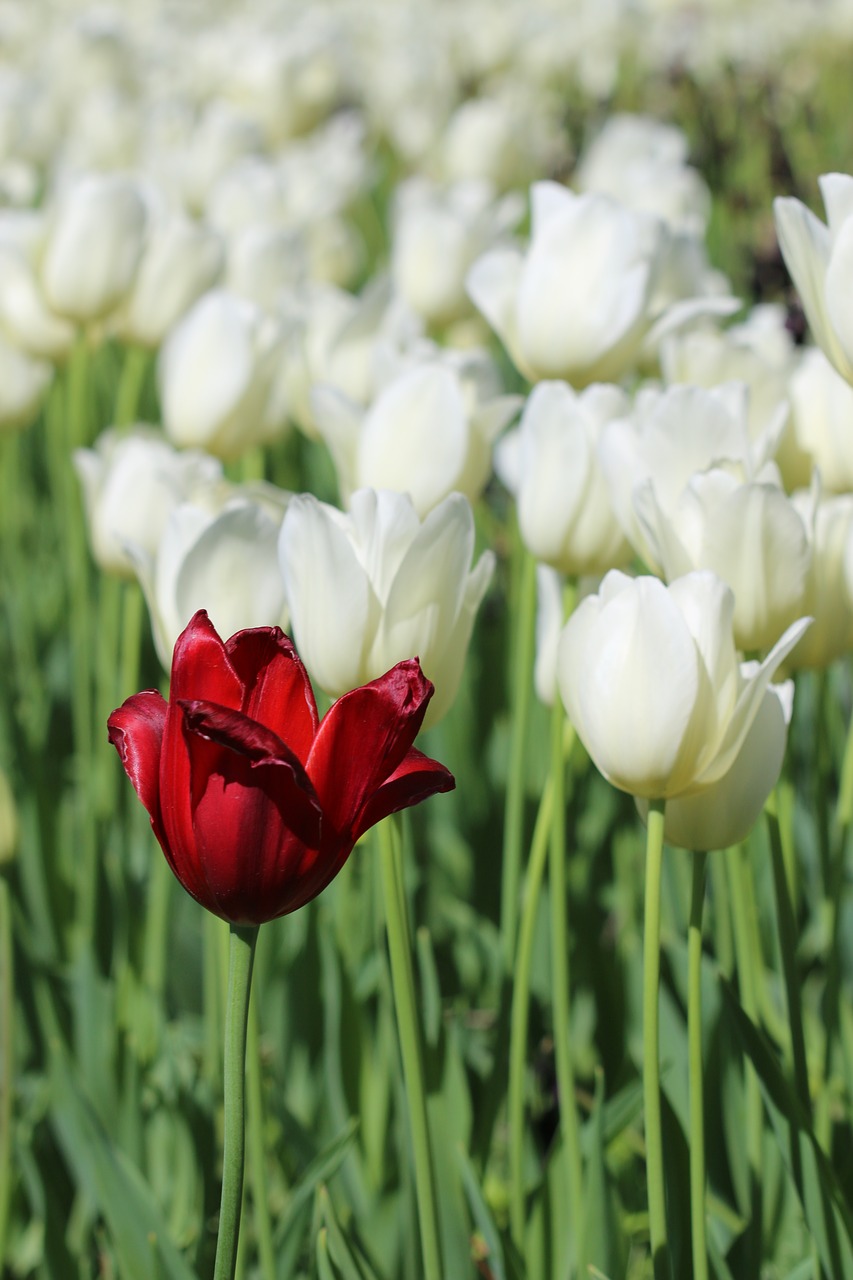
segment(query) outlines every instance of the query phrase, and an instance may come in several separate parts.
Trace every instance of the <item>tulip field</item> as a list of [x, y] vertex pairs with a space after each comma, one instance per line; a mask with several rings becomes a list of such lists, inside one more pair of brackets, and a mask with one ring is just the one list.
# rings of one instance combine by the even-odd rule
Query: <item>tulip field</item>
[[362, 0], [132, 1], [6, 0], [0, 22], [0, 1280], [853, 1280], [853, 162], [848, 118], [853, 14], [845, 0]]

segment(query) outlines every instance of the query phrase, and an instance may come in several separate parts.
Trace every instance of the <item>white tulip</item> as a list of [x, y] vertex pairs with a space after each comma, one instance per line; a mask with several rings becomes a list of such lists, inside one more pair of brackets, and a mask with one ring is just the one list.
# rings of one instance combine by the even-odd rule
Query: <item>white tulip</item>
[[52, 361], [60, 360], [67, 354], [73, 344], [76, 330], [72, 323], [52, 311], [46, 302], [39, 284], [31, 255], [27, 253], [24, 245], [4, 240], [0, 231], [0, 325], [12, 342], [33, 356]]
[[231, 458], [280, 434], [286, 424], [276, 391], [276, 379], [283, 341], [281, 327], [248, 302], [222, 290], [212, 290], [199, 299], [170, 334], [159, 355], [158, 374], [164, 427], [172, 442], [183, 447], [202, 447], [222, 458]]
[[597, 453], [597, 441], [604, 423], [624, 416], [629, 407], [628, 397], [617, 387], [595, 384], [579, 394], [562, 382], [539, 382], [525, 406], [519, 429], [517, 493], [519, 527], [525, 544], [533, 556], [568, 575], [605, 573], [608, 569], [628, 565], [634, 553], [615, 517]]
[[578, 195], [554, 183], [541, 181], [531, 188], [531, 241], [526, 255], [515, 249], [494, 250], [474, 263], [467, 280], [470, 296], [503, 341], [516, 366], [530, 379], [561, 378], [575, 385], [616, 379], [634, 367], [652, 320], [650, 309], [656, 264], [662, 245], [663, 227], [657, 220], [630, 212], [603, 195]]
[[[93, 449], [79, 449], [74, 452], [74, 463], [82, 484], [93, 556], [101, 569], [121, 576], [132, 577], [141, 552], [150, 557], [155, 555], [163, 529], [173, 508], [192, 497], [198, 488], [214, 485], [222, 480], [222, 466], [217, 460], [200, 452], [179, 453], [154, 429], [138, 427], [129, 432], [110, 429], [99, 437]], [[128, 551], [129, 543], [136, 548], [132, 556]]]
[[482, 353], [448, 353], [442, 358], [427, 359], [401, 371], [383, 389], [366, 413], [337, 393], [320, 388], [312, 398], [314, 416], [336, 463], [341, 491], [345, 498], [361, 487], [392, 489], [408, 493], [421, 517], [454, 491], [460, 492], [473, 501], [481, 493], [490, 475], [493, 442], [519, 408], [520, 397], [492, 395], [482, 384]]
[[221, 272], [224, 256], [223, 242], [215, 232], [181, 213], [163, 212], [153, 218], [134, 282], [117, 320], [117, 328], [123, 338], [149, 348], [158, 348], [168, 333], [197, 299], [214, 285]]
[[119, 175], [93, 175], [76, 180], [60, 197], [50, 219], [41, 264], [41, 282], [48, 305], [55, 311], [79, 323], [101, 319], [114, 309], [128, 293], [143, 249], [146, 220], [146, 207], [138, 184], [130, 178]]
[[853, 649], [853, 494], [843, 494], [820, 497], [816, 484], [810, 492], [802, 491], [793, 495], [792, 501], [809, 531], [811, 554], [804, 595], [804, 610], [814, 618], [813, 624], [786, 661], [786, 669], [792, 671], [808, 668], [824, 668]]
[[853, 267], [853, 177], [837, 173], [822, 175], [818, 180], [826, 211], [828, 225], [824, 224], [799, 200], [782, 196], [774, 201], [774, 212], [779, 243], [786, 265], [799, 294], [814, 337], [828, 359], [848, 382], [853, 382], [853, 293], [849, 287]]
[[[671, 845], [693, 851], [723, 850], [737, 844], [748, 835], [778, 779], [783, 761], [793, 707], [794, 683], [789, 679], [782, 684], [769, 684], [754, 719], [732, 764], [723, 776], [700, 791], [677, 796], [667, 802], [665, 812], [665, 838]], [[647, 821], [649, 801], [639, 797], [634, 801], [643, 821]], [[741, 669], [745, 679], [757, 664], [744, 664]]]
[[36, 416], [54, 373], [53, 366], [47, 362], [30, 356], [0, 336], [0, 431], [12, 430], [27, 426]]
[[819, 468], [822, 486], [831, 492], [842, 493], [853, 490], [853, 387], [837, 372], [819, 349], [811, 349], [805, 352], [790, 379], [789, 390], [791, 405], [791, 432], [797, 448], [805, 459], [796, 478], [808, 484], [813, 466]]
[[578, 163], [575, 179], [580, 190], [609, 195], [634, 211], [653, 214], [674, 229], [703, 235], [710, 212], [710, 192], [698, 172], [687, 164], [688, 142], [685, 134], [676, 126], [638, 115], [616, 114], [610, 116], [595, 138], [585, 149]]
[[281, 510], [286, 498], [282, 493], [278, 512], [268, 499], [260, 503], [247, 496], [230, 497], [218, 511], [191, 503], [180, 504], [171, 511], [153, 556], [138, 547], [130, 550], [148, 604], [156, 650], [164, 669], [168, 672], [175, 642], [197, 609], [205, 608], [219, 633], [227, 636], [245, 628], [260, 626], [287, 626], [287, 614], [277, 557], [277, 545], [281, 521]]
[[433, 724], [447, 711], [456, 695], [476, 613], [494, 571], [494, 556], [485, 551], [473, 570], [474, 522], [469, 502], [458, 493], [448, 497], [421, 522], [409, 498], [395, 492], [364, 489], [355, 492], [346, 515], [306, 494], [292, 498], [282, 525], [279, 551], [286, 596], [296, 645], [313, 679], [333, 698], [379, 676], [400, 660], [417, 655], [436, 690], [426, 721]]
[[[667, 800], [702, 793], [725, 778], [736, 762], [747, 778], [737, 780], [744, 814], [756, 816], [769, 790], [765, 761], [741, 751], [767, 697], [771, 677], [803, 633], [809, 621], [801, 619], [787, 630], [761, 665], [739, 663], [732, 632], [734, 600], [730, 589], [711, 573], [691, 573], [667, 587], [654, 577], [633, 579], [615, 570], [604, 577], [599, 594], [583, 600], [564, 628], [558, 648], [558, 676], [561, 695], [575, 729], [600, 771], [617, 787], [645, 800]], [[694, 845], [706, 848], [717, 843], [717, 833], [703, 846], [700, 831]], [[784, 722], [776, 727], [784, 745]], [[774, 757], [782, 764], [777, 739]]]
[[490, 184], [474, 180], [461, 181], [445, 190], [432, 185], [425, 178], [412, 178], [401, 184], [396, 190], [393, 220], [391, 271], [394, 284], [407, 304], [429, 324], [442, 327], [471, 312], [472, 306], [465, 290], [466, 274], [477, 257], [496, 246], [521, 219], [524, 209], [522, 198], [515, 193], [499, 200]]
[[797, 355], [791, 335], [785, 325], [786, 313], [781, 306], [766, 305], [753, 308], [744, 322], [724, 330], [704, 326], [668, 336], [660, 345], [660, 363], [664, 379], [668, 384], [682, 383], [709, 389], [731, 381], [743, 382], [749, 387], [748, 422], [750, 436], [756, 440], [768, 425], [777, 420], [781, 406], [786, 405], [791, 368], [796, 365]]

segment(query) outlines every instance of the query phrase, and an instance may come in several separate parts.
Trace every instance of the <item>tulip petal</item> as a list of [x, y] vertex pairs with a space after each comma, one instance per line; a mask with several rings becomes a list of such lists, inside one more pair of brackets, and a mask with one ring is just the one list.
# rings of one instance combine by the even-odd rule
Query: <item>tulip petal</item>
[[129, 697], [108, 719], [108, 740], [116, 747], [125, 771], [149, 815], [154, 832], [161, 846], [164, 842], [160, 806], [160, 757], [168, 705], [158, 691], [149, 690]]
[[307, 673], [290, 639], [277, 628], [254, 628], [239, 632], [226, 642], [226, 651], [244, 686], [243, 711], [245, 715], [270, 729], [303, 764], [307, 760], [318, 726], [316, 703]]
[[341, 836], [361, 828], [362, 811], [403, 762], [421, 726], [434, 686], [423, 674], [417, 659], [412, 658], [398, 664], [379, 678], [344, 695], [331, 708], [322, 721], [307, 764], [307, 771], [322, 805], [324, 816]]
[[842, 375], [849, 378], [851, 370], [837, 339], [827, 313], [825, 294], [827, 271], [831, 250], [831, 238], [828, 228], [800, 201], [791, 197], [776, 197], [773, 207], [778, 239], [783, 258], [800, 297], [810, 327], [817, 343]]
[[279, 540], [279, 557], [295, 641], [310, 667], [314, 681], [333, 696], [352, 688], [360, 682], [363, 658], [362, 649], [349, 638], [364, 635], [367, 629], [370, 605], [369, 583], [336, 512], [309, 495], [298, 495], [292, 500], [284, 517]]
[[170, 685], [170, 703], [189, 697], [204, 700], [235, 709], [241, 708], [243, 693], [242, 684], [230, 661], [223, 642], [204, 609], [198, 609], [176, 642], [173, 654]]
[[412, 747], [401, 764], [365, 805], [353, 833], [355, 840], [359, 839], [367, 830], [388, 815], [419, 803], [433, 794], [449, 791], [455, 788], [455, 778], [446, 767]]
[[[321, 816], [319, 802], [302, 763], [289, 747], [270, 729], [240, 712], [199, 700], [181, 700], [178, 704], [183, 712], [185, 729], [190, 741], [189, 749], [192, 767], [191, 800], [194, 813], [211, 774], [221, 774], [227, 787], [233, 771], [247, 786], [269, 787], [280, 809], [281, 824], [307, 844], [316, 845], [320, 840]], [[247, 775], [243, 766], [235, 761], [234, 756], [247, 759], [253, 771], [273, 769], [268, 782], [263, 782]], [[196, 741], [196, 737], [203, 739], [216, 749], [206, 750]]]

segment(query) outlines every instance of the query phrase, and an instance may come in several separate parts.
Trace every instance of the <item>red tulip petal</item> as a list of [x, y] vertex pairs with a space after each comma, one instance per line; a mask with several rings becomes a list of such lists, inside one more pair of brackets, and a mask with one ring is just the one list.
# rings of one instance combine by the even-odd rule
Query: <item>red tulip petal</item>
[[318, 726], [316, 703], [307, 673], [290, 639], [277, 628], [257, 628], [237, 633], [226, 642], [225, 650], [244, 687], [242, 710], [247, 716], [271, 729], [303, 763], [307, 760]]
[[164, 842], [160, 804], [160, 762], [163, 736], [167, 712], [167, 703], [157, 691], [148, 690], [129, 697], [108, 719], [108, 739], [117, 749], [124, 769], [149, 815], [152, 827], [162, 846]]
[[388, 815], [419, 803], [433, 794], [453, 790], [456, 784], [454, 776], [443, 765], [427, 756], [415, 748], [411, 748], [401, 764], [382, 786], [376, 791], [363, 808], [354, 831], [355, 838], [359, 839], [367, 830]]
[[184, 698], [200, 699], [240, 710], [243, 698], [243, 683], [232, 665], [224, 644], [209, 619], [205, 610], [198, 610], [177, 640], [173, 653], [170, 686], [170, 704]]
[[[320, 842], [322, 816], [319, 800], [300, 760], [273, 731], [240, 712], [199, 700], [182, 700], [179, 705], [183, 712], [192, 766], [191, 802], [194, 812], [193, 823], [197, 833], [196, 810], [202, 794], [208, 790], [208, 775], [217, 774], [222, 777], [226, 788], [232, 777], [248, 788], [254, 785], [268, 792], [278, 807], [281, 825], [303, 842], [316, 847]], [[246, 772], [242, 761], [247, 761], [251, 772]], [[205, 750], [204, 742], [211, 745]]]
[[352, 834], [365, 807], [382, 785], [388, 781], [404, 760], [419, 730], [434, 686], [422, 673], [417, 659], [410, 659], [398, 664], [379, 679], [346, 694], [336, 701], [322, 721], [307, 762], [307, 771], [319, 797], [325, 815], [339, 835]]

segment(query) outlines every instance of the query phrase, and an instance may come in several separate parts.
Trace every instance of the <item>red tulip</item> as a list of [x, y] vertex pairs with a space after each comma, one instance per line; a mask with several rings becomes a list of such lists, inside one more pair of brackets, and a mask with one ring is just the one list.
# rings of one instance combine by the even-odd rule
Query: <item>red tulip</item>
[[109, 738], [150, 817], [152, 828], [177, 879], [206, 909], [235, 924], [258, 924], [293, 911], [315, 897], [341, 869], [360, 835], [384, 817], [456, 785], [450, 771], [412, 747], [434, 689], [415, 658], [400, 662], [383, 676], [340, 697], [320, 722], [308, 675], [290, 640], [277, 627], [246, 629], [223, 642], [203, 610], [197, 612], [178, 640], [173, 653], [169, 702], [153, 690], [133, 695], [108, 718]]

